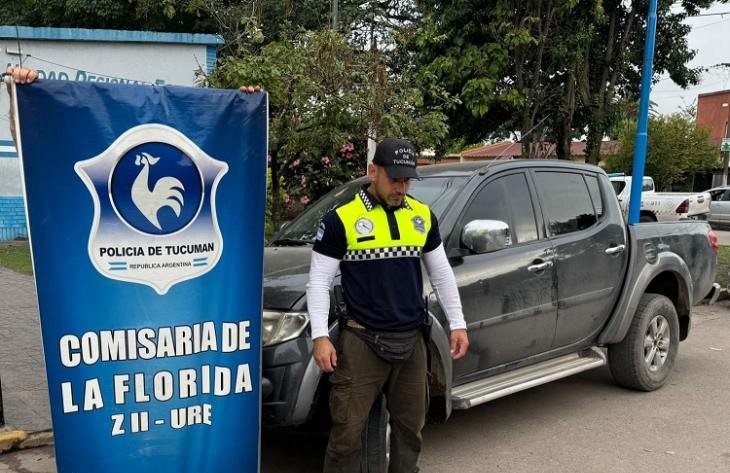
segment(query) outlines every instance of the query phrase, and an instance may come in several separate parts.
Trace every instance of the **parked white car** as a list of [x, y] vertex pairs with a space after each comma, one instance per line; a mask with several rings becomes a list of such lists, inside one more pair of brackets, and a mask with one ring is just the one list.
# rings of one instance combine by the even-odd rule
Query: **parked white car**
[[[653, 178], [644, 176], [642, 186], [642, 203], [640, 213], [640, 222], [673, 221], [691, 219], [706, 220], [710, 210], [711, 199], [709, 192], [694, 193], [656, 192]], [[632, 177], [623, 175], [609, 174], [610, 181], [616, 193], [624, 215], [628, 214], [630, 192]]]
[[710, 193], [711, 201], [710, 212], [708, 216], [709, 221], [714, 224], [722, 224], [726, 225], [730, 224], [730, 186], [724, 186], [711, 189], [705, 192]]

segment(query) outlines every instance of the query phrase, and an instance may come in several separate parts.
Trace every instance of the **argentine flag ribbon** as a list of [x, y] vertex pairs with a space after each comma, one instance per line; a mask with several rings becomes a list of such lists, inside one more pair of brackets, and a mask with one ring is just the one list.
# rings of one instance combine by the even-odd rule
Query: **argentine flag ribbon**
[[18, 150], [21, 160], [59, 473], [255, 472], [259, 467], [261, 306], [267, 145], [267, 94], [244, 94], [237, 91], [166, 86], [118, 85], [65, 81], [41, 80], [14, 88]]

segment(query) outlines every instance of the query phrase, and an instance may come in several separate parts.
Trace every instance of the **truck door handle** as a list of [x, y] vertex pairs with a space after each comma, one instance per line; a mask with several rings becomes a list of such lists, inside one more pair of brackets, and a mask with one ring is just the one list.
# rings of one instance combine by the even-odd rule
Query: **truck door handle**
[[625, 246], [626, 245], [623, 244], [615, 246], [605, 249], [605, 253], [609, 255], [617, 254], [622, 252], [625, 250]]
[[552, 261], [545, 261], [543, 262], [538, 264], [534, 264], [527, 267], [527, 270], [531, 272], [537, 273], [545, 270], [546, 269], [550, 268], [554, 265]]

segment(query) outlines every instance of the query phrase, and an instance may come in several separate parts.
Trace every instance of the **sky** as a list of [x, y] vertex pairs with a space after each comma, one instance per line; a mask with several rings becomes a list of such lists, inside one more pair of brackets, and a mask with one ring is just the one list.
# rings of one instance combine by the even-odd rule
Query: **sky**
[[689, 47], [697, 51], [695, 58], [688, 64], [692, 67], [708, 67], [709, 71], [702, 73], [702, 80], [699, 85], [682, 89], [671, 81], [667, 76], [654, 85], [651, 95], [651, 100], [657, 104], [657, 111], [662, 114], [670, 114], [679, 111], [683, 108], [696, 102], [698, 94], [730, 89], [730, 67], [711, 67], [720, 63], [730, 63], [730, 3], [724, 4], [715, 3], [711, 8], [702, 12], [703, 14], [710, 13], [728, 13], [721, 16], [709, 16], [688, 18], [685, 22], [693, 27], [688, 37]]

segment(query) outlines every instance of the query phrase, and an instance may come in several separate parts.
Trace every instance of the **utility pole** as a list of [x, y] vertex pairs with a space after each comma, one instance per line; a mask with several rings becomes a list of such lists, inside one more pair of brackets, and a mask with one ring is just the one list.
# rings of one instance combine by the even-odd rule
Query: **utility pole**
[[649, 13], [648, 13], [643, 67], [642, 74], [642, 85], [640, 99], [640, 104], [635, 144], [630, 199], [628, 224], [633, 225], [639, 222], [643, 181], [648, 137], [648, 113], [656, 35], [657, 19], [657, 6], [658, 0], [649, 0]]
[[337, 30], [338, 26], [339, 0], [331, 0], [331, 4], [332, 28], [333, 30]]

